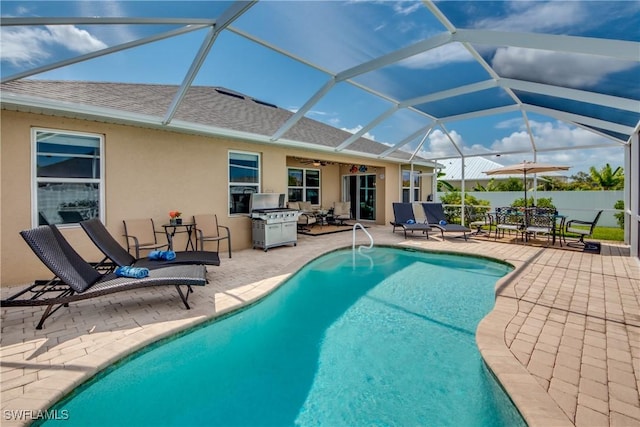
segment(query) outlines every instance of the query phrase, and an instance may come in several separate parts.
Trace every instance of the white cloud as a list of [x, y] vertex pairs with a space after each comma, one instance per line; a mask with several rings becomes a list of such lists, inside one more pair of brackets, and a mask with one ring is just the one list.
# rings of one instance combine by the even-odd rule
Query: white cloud
[[4, 27], [0, 29], [0, 47], [2, 61], [6, 61], [15, 66], [26, 65], [34, 65], [51, 56], [42, 40], [46, 39], [47, 33], [45, 30], [35, 28], [14, 28], [10, 29]]
[[[351, 128], [342, 128], [340, 129], [348, 132], [352, 134], [354, 134], [362, 130], [364, 126], [360, 125], [355, 126], [357, 127]], [[361, 136], [375, 141], [375, 136], [369, 132], [366, 132]]]
[[[591, 55], [566, 53], [514, 47], [498, 48], [492, 61], [492, 65], [498, 74], [505, 77], [541, 82], [556, 85], [580, 88], [594, 86], [605, 76], [610, 73], [626, 70], [636, 65], [632, 62], [614, 61]], [[582, 71], [576, 74], [576, 69]]]
[[496, 16], [480, 20], [475, 23], [474, 27], [501, 31], [536, 32], [548, 32], [554, 29], [559, 29], [576, 26], [576, 22], [585, 21], [588, 17], [587, 13], [580, 2], [566, 1], [549, 2], [525, 1], [509, 2], [511, 14]]
[[398, 62], [398, 65], [414, 69], [431, 69], [439, 67], [444, 64], [448, 64], [456, 62], [467, 62], [474, 61], [474, 59], [464, 46], [459, 43], [450, 43], [443, 46], [423, 52]]
[[[572, 175], [579, 171], [588, 171], [590, 166], [602, 167], [606, 162], [615, 165], [623, 165], [623, 154], [622, 147], [613, 145], [612, 148], [604, 148], [590, 149], [586, 148], [572, 149], [572, 147], [580, 147], [604, 144], [611, 144], [610, 140], [578, 127], [574, 127], [560, 121], [552, 122], [541, 122], [531, 120], [530, 125], [537, 149], [547, 149], [557, 147], [568, 147], [559, 151], [545, 151], [537, 154], [537, 161], [548, 163], [571, 165], [568, 175]], [[528, 133], [522, 129], [496, 141], [491, 146], [492, 151], [501, 152], [531, 150], [532, 147]], [[500, 163], [507, 164], [515, 163], [525, 160], [533, 160], [531, 153], [506, 156], [501, 156]]]
[[61, 25], [57, 26], [46, 26], [51, 35], [50, 43], [59, 44], [72, 51], [79, 53], [87, 53], [108, 47], [105, 43], [92, 36], [89, 32], [70, 25]]
[[16, 66], [40, 64], [52, 56], [52, 49], [62, 47], [76, 53], [85, 53], [105, 48], [107, 45], [86, 31], [73, 26], [62, 25], [60, 26], [47, 26], [43, 28], [14, 28], [2, 27], [0, 35], [0, 51], [2, 51], [2, 61], [6, 61]]
[[393, 4], [393, 9], [396, 14], [407, 16], [415, 12], [423, 6], [420, 2], [411, 1], [413, 2], [398, 2]]

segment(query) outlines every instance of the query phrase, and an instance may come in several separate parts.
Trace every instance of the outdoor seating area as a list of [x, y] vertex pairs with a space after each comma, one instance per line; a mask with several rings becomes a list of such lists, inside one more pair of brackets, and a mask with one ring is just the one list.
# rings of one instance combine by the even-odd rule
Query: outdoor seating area
[[[48, 280], [36, 280], [32, 285], [1, 301], [2, 307], [14, 307], [47, 306], [35, 329], [42, 329], [45, 321], [62, 307], [68, 307], [69, 303], [113, 293], [145, 287], [174, 286], [186, 308], [190, 309], [187, 299], [193, 291], [191, 287], [197, 285], [202, 286], [207, 283], [205, 266], [200, 263], [192, 263], [170, 266], [157, 266], [157, 268], [137, 267], [135, 274], [120, 274], [118, 268], [104, 272], [84, 260], [67, 241], [54, 225], [43, 225], [30, 230], [23, 230], [20, 234], [35, 254], [55, 276]], [[182, 291], [181, 286], [187, 288]]]

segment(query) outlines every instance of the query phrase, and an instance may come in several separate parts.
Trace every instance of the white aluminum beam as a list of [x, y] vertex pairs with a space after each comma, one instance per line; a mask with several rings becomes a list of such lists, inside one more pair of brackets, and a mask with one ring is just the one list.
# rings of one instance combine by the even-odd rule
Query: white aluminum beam
[[216, 21], [215, 19], [193, 18], [173, 18], [175, 17], [159, 18], [127, 17], [84, 17], [3, 17], [0, 21], [0, 26], [34, 26], [57, 25], [206, 25], [213, 25]]
[[499, 86], [527, 92], [574, 100], [633, 112], [640, 112], [640, 101], [636, 100], [575, 89], [513, 79], [503, 78], [498, 81]]
[[452, 40], [492, 46], [514, 46], [533, 49], [539, 49], [553, 51], [595, 55], [629, 61], [640, 62], [640, 43], [629, 41], [573, 36], [535, 33], [525, 33], [485, 30], [458, 29], [453, 35]]
[[164, 124], [168, 124], [173, 118], [179, 106], [209, 53], [219, 33], [249, 9], [257, 0], [249, 1], [236, 1], [224, 11], [216, 21], [215, 26], [211, 27], [200, 48], [172, 102], [167, 111], [163, 121]]
[[523, 104], [522, 108], [528, 111], [556, 118], [560, 120], [576, 123], [581, 123], [586, 125], [608, 130], [626, 135], [630, 135], [633, 131], [633, 127], [614, 123], [608, 121], [597, 119], [590, 117], [561, 111], [553, 109], [536, 106], [528, 104]]
[[341, 151], [361, 137], [367, 132], [373, 128], [378, 124], [385, 120], [395, 113], [398, 109], [398, 106], [396, 105], [381, 114], [376, 118], [370, 122], [364, 127], [341, 143], [334, 149], [337, 151]]
[[423, 133], [427, 136], [432, 130], [436, 123], [434, 122], [429, 125], [419, 129], [410, 135], [394, 145], [382, 153], [377, 157], [381, 158], [385, 158], [390, 154], [396, 151], [403, 146], [409, 143]]
[[323, 96], [331, 90], [336, 83], [336, 80], [332, 78], [325, 83], [312, 97], [308, 99], [302, 107], [293, 115], [272, 135], [271, 140], [274, 141], [279, 139], [305, 115]]

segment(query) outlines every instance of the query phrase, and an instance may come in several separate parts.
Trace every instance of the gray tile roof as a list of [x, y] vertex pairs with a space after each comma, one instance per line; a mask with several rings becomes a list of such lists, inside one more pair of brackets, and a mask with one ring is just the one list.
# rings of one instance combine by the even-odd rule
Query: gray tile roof
[[[29, 80], [15, 80], [0, 85], [0, 94], [4, 103], [7, 94], [13, 94], [47, 99], [51, 101], [58, 101], [74, 108], [81, 114], [83, 107], [99, 108], [157, 118], [158, 125], [162, 121], [179, 87], [172, 85], [71, 81]], [[192, 86], [188, 91], [173, 120], [249, 133], [269, 137], [275, 133], [293, 114], [292, 112], [224, 88], [199, 86]], [[328, 147], [336, 147], [350, 137], [350, 133], [311, 119], [304, 117], [283, 135], [283, 139], [310, 144], [310, 149], [315, 146]], [[374, 155], [383, 153], [389, 146], [364, 138], [360, 138], [349, 146], [349, 150]], [[411, 154], [401, 151], [395, 151], [389, 158], [408, 160]], [[110, 121], [109, 113], [105, 112], [102, 118], [106, 121]]]

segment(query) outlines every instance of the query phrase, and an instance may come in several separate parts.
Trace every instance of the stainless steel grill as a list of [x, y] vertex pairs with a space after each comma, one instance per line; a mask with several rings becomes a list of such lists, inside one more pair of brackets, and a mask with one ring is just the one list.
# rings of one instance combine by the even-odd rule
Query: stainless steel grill
[[292, 244], [297, 246], [297, 221], [300, 214], [299, 210], [289, 209], [284, 207], [284, 202], [285, 198], [284, 194], [262, 193], [255, 193], [251, 195], [250, 204], [250, 215], [252, 219], [252, 240], [253, 248], [262, 248], [265, 252], [272, 247], [287, 245]]

